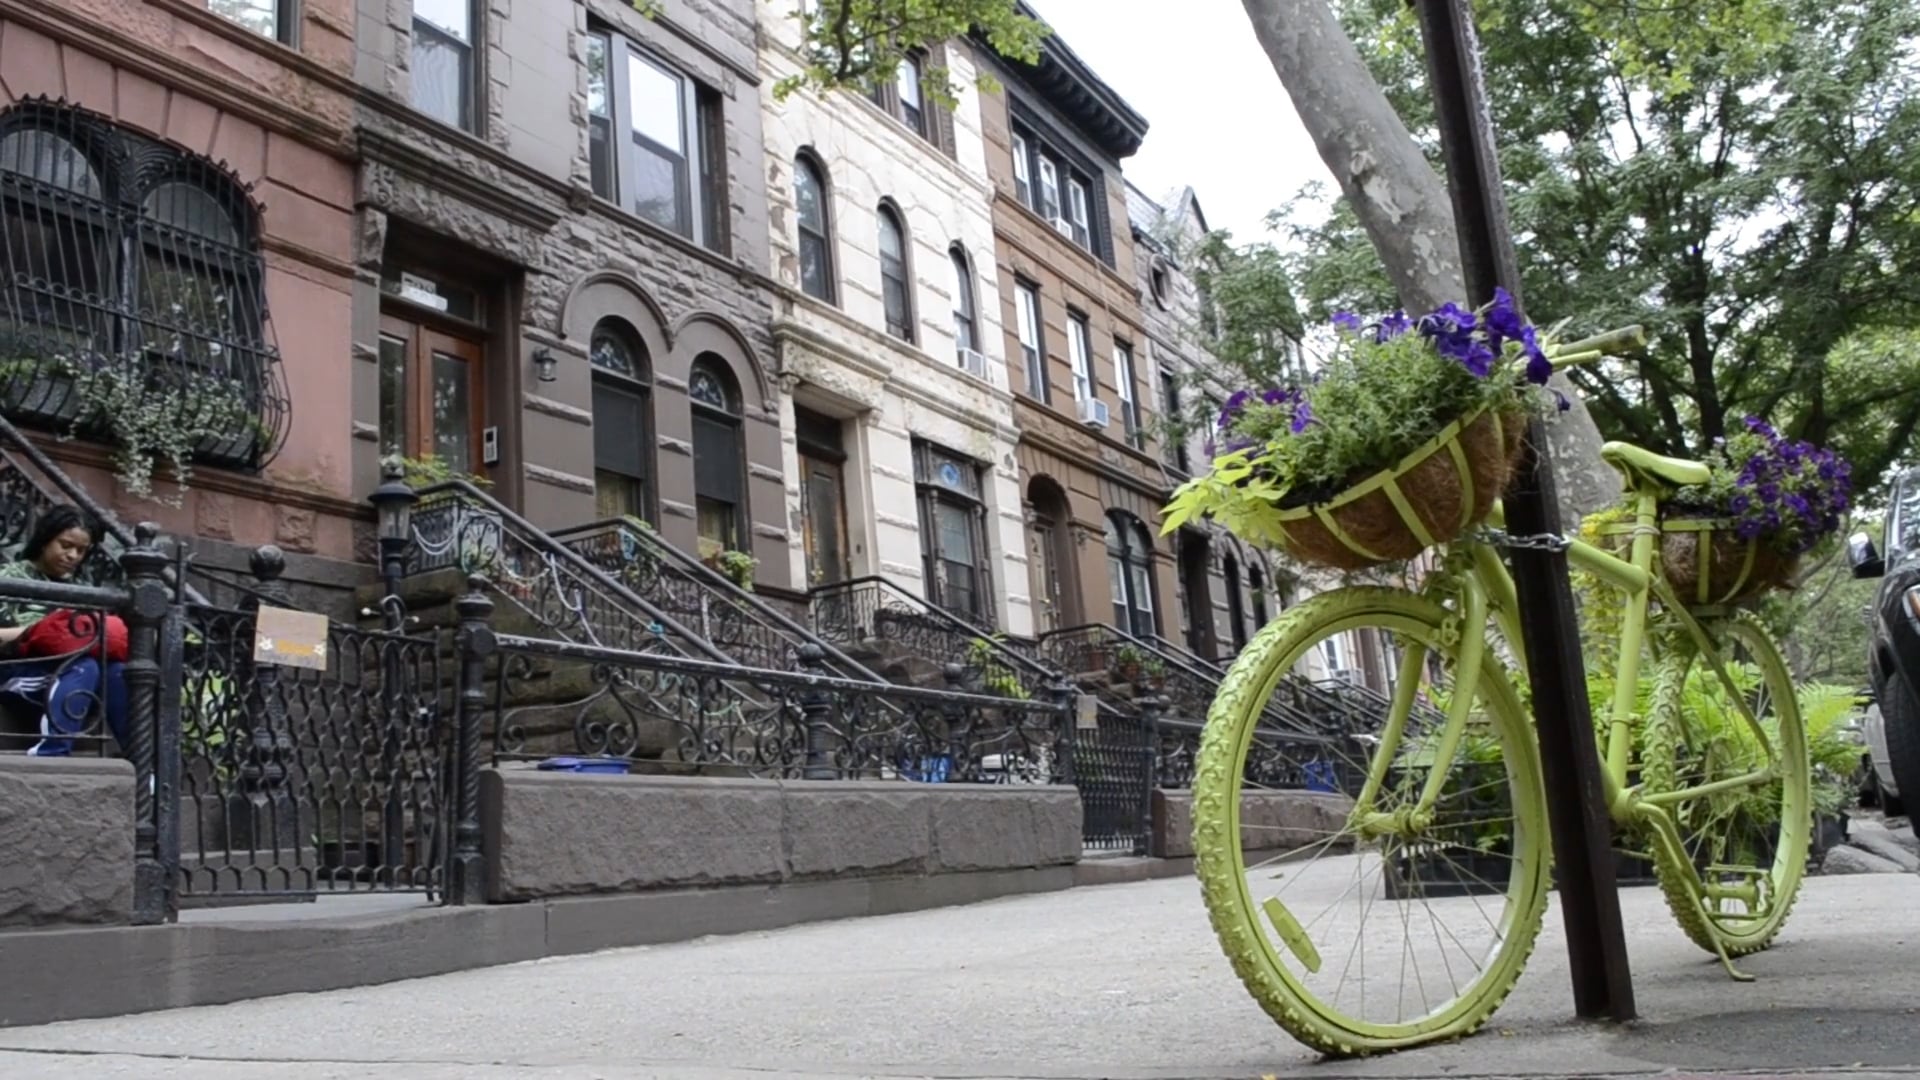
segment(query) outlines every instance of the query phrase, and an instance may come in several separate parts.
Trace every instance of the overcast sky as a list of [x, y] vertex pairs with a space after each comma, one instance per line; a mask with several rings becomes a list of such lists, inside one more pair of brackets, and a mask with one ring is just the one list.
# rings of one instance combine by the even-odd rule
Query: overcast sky
[[1155, 199], [1192, 184], [1211, 228], [1229, 228], [1241, 242], [1268, 238], [1262, 219], [1308, 181], [1332, 182], [1254, 34], [1239, 0], [1029, 0], [1060, 38], [1150, 123], [1142, 151], [1122, 163], [1128, 179]]

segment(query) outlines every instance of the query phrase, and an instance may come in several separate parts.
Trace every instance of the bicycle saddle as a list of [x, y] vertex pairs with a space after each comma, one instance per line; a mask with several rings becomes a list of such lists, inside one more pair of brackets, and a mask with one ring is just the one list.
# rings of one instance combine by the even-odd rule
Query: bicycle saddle
[[1667, 487], [1679, 487], [1706, 483], [1710, 476], [1709, 466], [1701, 462], [1659, 455], [1634, 445], [1621, 442], [1606, 442], [1601, 449], [1601, 458], [1625, 475], [1630, 487], [1649, 485]]

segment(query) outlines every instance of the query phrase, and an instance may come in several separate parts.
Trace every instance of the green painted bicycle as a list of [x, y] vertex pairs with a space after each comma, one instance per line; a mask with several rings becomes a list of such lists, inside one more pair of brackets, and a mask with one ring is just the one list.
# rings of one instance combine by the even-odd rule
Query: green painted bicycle
[[[1530, 721], [1518, 602], [1499, 548], [1529, 541], [1505, 536], [1497, 503], [1485, 525], [1424, 556], [1416, 588], [1348, 587], [1314, 596], [1262, 629], [1234, 663], [1211, 710], [1194, 780], [1196, 865], [1213, 925], [1235, 971], [1267, 1012], [1298, 1039], [1330, 1055], [1360, 1055], [1464, 1036], [1486, 1022], [1513, 987], [1536, 942], [1551, 886], [1549, 830], [1539, 755]], [[1592, 542], [1543, 537], [1621, 601], [1617, 651], [1591, 681], [1606, 793], [1623, 866], [1646, 860], [1683, 931], [1738, 978], [1731, 959], [1765, 948], [1784, 926], [1805, 870], [1812, 814], [1808, 747], [1788, 668], [1761, 622], [1731, 603], [1755, 572], [1750, 558], [1698, 569], [1698, 588], [1680, 596], [1661, 554], [1676, 529], [1709, 526], [1662, 521], [1661, 501], [1682, 486], [1705, 482], [1707, 466], [1614, 443], [1602, 455], [1622, 476], [1634, 511]], [[1379, 727], [1344, 741], [1333, 763], [1350, 795], [1319, 795], [1332, 812], [1301, 814], [1299, 748], [1266, 720], [1266, 704], [1336, 667], [1367, 668], [1387, 676]], [[1555, 365], [1591, 360], [1615, 334], [1560, 348]]]

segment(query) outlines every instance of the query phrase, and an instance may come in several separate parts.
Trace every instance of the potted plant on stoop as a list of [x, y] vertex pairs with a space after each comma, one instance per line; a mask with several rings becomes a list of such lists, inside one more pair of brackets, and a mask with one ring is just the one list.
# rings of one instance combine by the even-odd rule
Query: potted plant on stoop
[[1165, 662], [1159, 657], [1150, 655], [1145, 658], [1141, 665], [1141, 675], [1149, 688], [1157, 692], [1164, 689], [1166, 683], [1167, 669]]
[[1130, 685], [1135, 685], [1139, 683], [1144, 657], [1143, 652], [1130, 644], [1123, 644], [1114, 652], [1114, 659], [1110, 670], [1116, 681]]
[[1171, 533], [1195, 517], [1210, 516], [1243, 540], [1280, 549], [1305, 564], [1353, 572], [1407, 559], [1430, 547], [1450, 541], [1485, 518], [1511, 476], [1529, 412], [1548, 402], [1544, 386], [1553, 370], [1537, 329], [1523, 322], [1511, 297], [1501, 290], [1490, 304], [1474, 312], [1451, 303], [1416, 321], [1399, 312], [1369, 324], [1348, 313], [1335, 315], [1335, 348], [1314, 380], [1306, 384], [1236, 392], [1218, 418], [1218, 452], [1208, 472], [1180, 486], [1166, 508], [1162, 532]]
[[758, 560], [749, 553], [732, 549], [726, 549], [715, 553], [706, 560], [708, 566], [721, 574], [743, 591], [753, 592]]

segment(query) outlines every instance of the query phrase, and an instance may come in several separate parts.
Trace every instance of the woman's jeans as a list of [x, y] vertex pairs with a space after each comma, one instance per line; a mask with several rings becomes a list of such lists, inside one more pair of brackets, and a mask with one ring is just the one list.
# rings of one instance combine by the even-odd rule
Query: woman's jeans
[[5, 680], [0, 692], [27, 702], [41, 711], [40, 728], [42, 739], [27, 751], [32, 756], [63, 756], [71, 754], [73, 736], [86, 734], [96, 709], [103, 709], [107, 727], [125, 752], [130, 750], [129, 713], [123, 663], [109, 660], [103, 672], [98, 656], [84, 656], [70, 660], [49, 660], [42, 663], [6, 664], [0, 671]]

